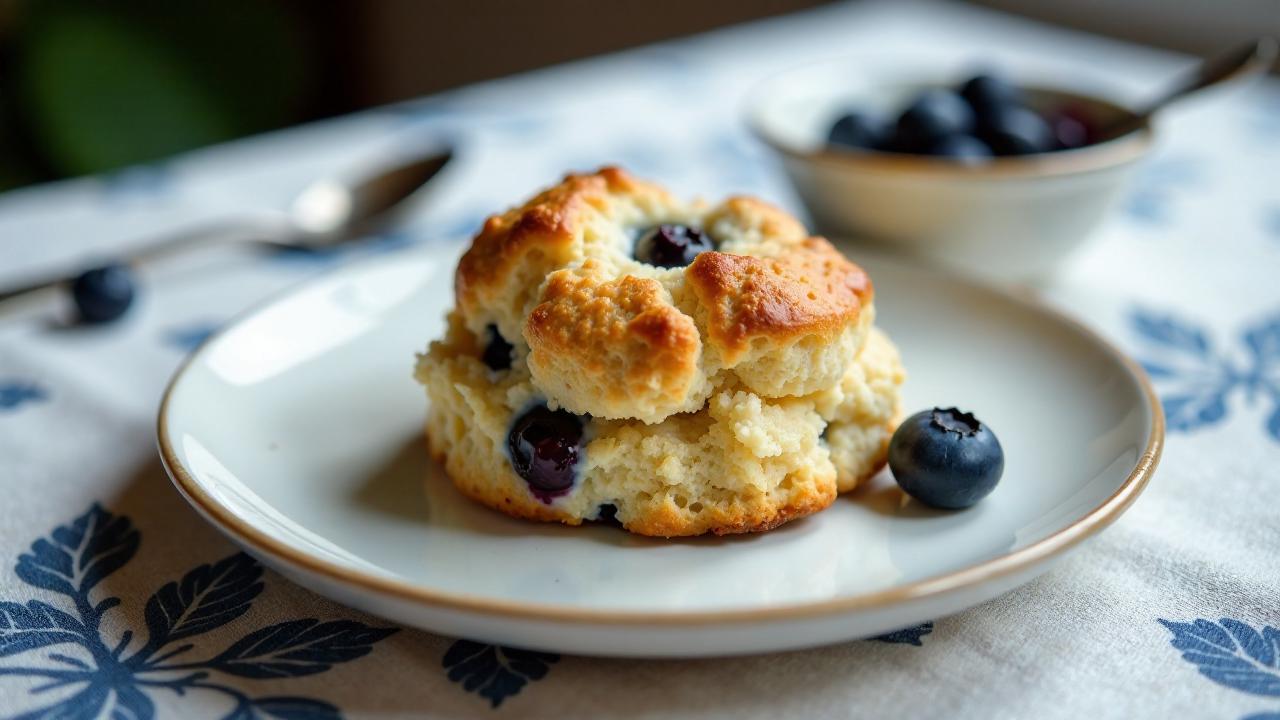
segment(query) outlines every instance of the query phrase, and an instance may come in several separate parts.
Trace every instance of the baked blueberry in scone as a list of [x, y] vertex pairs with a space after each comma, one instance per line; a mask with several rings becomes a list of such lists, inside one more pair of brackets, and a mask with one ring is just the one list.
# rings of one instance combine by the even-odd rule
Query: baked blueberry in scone
[[865, 272], [786, 213], [756, 199], [735, 196], [716, 206], [681, 202], [660, 188], [612, 167], [593, 174], [571, 175], [518, 208], [489, 218], [458, 265], [455, 281], [456, 302], [444, 337], [419, 358], [415, 377], [426, 386], [429, 404], [426, 428], [430, 449], [463, 494], [512, 516], [571, 524], [603, 519], [642, 535], [675, 536], [763, 531], [822, 509], [882, 467], [898, 411], [898, 389], [904, 377], [896, 349], [873, 324], [873, 286]]

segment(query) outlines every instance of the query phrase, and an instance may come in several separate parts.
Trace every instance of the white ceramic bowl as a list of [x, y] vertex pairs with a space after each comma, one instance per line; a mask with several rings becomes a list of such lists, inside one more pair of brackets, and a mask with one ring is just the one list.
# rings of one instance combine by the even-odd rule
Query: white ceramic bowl
[[[842, 60], [802, 67], [765, 80], [750, 95], [748, 113], [753, 131], [780, 154], [787, 172], [820, 232], [877, 242], [965, 273], [1004, 282], [1043, 278], [1093, 231], [1116, 201], [1137, 163], [1152, 143], [1148, 125], [1110, 141], [1075, 150], [995, 159], [978, 167], [930, 157], [828, 148], [824, 139], [831, 124], [842, 113], [857, 109], [894, 117], [922, 88], [954, 85], [962, 77], [947, 78], [919, 69], [886, 70], [862, 60]], [[1102, 122], [1133, 113], [1106, 100], [1077, 93], [1039, 89], [1039, 84], [1016, 78], [1027, 90], [1028, 104], [1040, 109], [1075, 104]]]

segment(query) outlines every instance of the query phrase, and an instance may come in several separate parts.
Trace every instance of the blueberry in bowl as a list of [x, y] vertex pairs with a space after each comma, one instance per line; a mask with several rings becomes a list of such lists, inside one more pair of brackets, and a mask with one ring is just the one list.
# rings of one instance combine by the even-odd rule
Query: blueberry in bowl
[[833, 122], [827, 134], [828, 145], [835, 150], [875, 151], [923, 156], [955, 161], [963, 165], [979, 165], [996, 156], [1017, 156], [1081, 148], [1095, 135], [1096, 121], [1078, 107], [1037, 107], [1023, 89], [1001, 75], [986, 73], [971, 77], [953, 88], [929, 87], [915, 91], [892, 125], [887, 127], [873, 112], [847, 110]]
[[905, 492], [926, 505], [944, 509], [963, 509], [975, 504], [994, 490], [1001, 477], [1004, 467], [1004, 452], [993, 431], [973, 415], [953, 408], [935, 408], [914, 414], [906, 419], [895, 432], [890, 442], [888, 462], [895, 479]]
[[[1114, 207], [1152, 143], [1152, 129], [1134, 111], [1103, 97], [1034, 84], [995, 72], [951, 74], [949, 69], [903, 57], [863, 57], [803, 66], [762, 81], [748, 97], [748, 120], [754, 133], [777, 153], [799, 197], [820, 231], [916, 256], [968, 275], [1001, 283], [1043, 281], [1084, 241]], [[1136, 122], [1131, 131], [1104, 137], [1099, 129]]]

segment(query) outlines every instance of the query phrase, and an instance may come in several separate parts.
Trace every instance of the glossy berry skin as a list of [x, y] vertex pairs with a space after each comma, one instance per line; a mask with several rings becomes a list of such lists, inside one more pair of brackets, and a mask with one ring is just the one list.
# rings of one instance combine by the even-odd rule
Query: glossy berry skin
[[993, 154], [990, 148], [980, 140], [972, 136], [966, 135], [950, 135], [939, 140], [928, 148], [928, 154], [933, 156], [946, 158], [965, 165], [976, 165], [985, 163]]
[[1047, 115], [1046, 120], [1050, 127], [1056, 144], [1056, 149], [1063, 150], [1076, 149], [1091, 144], [1094, 140], [1096, 129], [1086, 113], [1069, 107], [1060, 109]]
[[114, 321], [123, 315], [129, 308], [135, 296], [134, 282], [132, 273], [128, 267], [120, 264], [112, 264], [84, 272], [73, 281], [71, 288], [72, 295], [80, 317], [83, 322], [96, 324]]
[[1006, 107], [984, 120], [980, 130], [980, 136], [997, 155], [1007, 156], [1014, 155], [1024, 155], [1045, 152], [1056, 149], [1052, 131], [1044, 119], [1030, 109], [1019, 107]]
[[509, 431], [508, 440], [509, 457], [514, 470], [527, 484], [533, 494], [547, 504], [573, 487], [576, 475], [576, 466], [582, 454], [583, 424], [581, 418], [564, 410], [551, 410], [544, 406], [536, 406], [517, 418]]
[[898, 118], [894, 135], [887, 143], [889, 149], [899, 152], [925, 152], [928, 147], [945, 136], [970, 133], [974, 129], [975, 115], [969, 105], [955, 93], [947, 90], [936, 89], [927, 91], [917, 98]]
[[1023, 101], [1022, 93], [1018, 87], [999, 75], [991, 74], [979, 74], [969, 79], [960, 86], [959, 93], [980, 118], [1006, 107], [1020, 106]]
[[505, 340], [494, 324], [487, 327], [488, 342], [482, 354], [482, 361], [492, 370], [499, 371], [511, 368], [513, 346]]
[[882, 122], [866, 114], [854, 112], [846, 114], [837, 119], [830, 129], [828, 135], [828, 143], [832, 146], [855, 149], [874, 149], [880, 146], [885, 138], [886, 130]]
[[664, 224], [651, 229], [643, 234], [636, 243], [634, 255], [637, 260], [660, 267], [669, 268], [686, 266], [691, 263], [699, 253], [715, 249], [713, 244], [703, 231], [683, 225], [673, 224]]
[[935, 408], [912, 415], [901, 424], [890, 442], [888, 462], [895, 478], [904, 491], [924, 504], [943, 509], [963, 509], [971, 506], [992, 492], [1001, 477], [1004, 467], [1004, 453], [993, 431], [970, 414], [951, 408]]

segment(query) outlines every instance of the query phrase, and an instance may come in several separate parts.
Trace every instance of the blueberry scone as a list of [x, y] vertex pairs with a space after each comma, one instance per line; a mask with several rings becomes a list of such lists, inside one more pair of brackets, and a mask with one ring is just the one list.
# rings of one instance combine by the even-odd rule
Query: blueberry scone
[[764, 531], [819, 510], [881, 468], [897, 415], [902, 371], [896, 349], [874, 325], [873, 286], [866, 273], [787, 214], [756, 199], [735, 196], [716, 206], [682, 202], [660, 188], [612, 167], [593, 174], [570, 176], [520, 207], [489, 218], [459, 263], [455, 280], [456, 306], [448, 317], [446, 335], [420, 356], [415, 373], [428, 395], [427, 435], [430, 449], [463, 494], [512, 516], [574, 525], [591, 520], [614, 521], [633, 533], [667, 537]]

